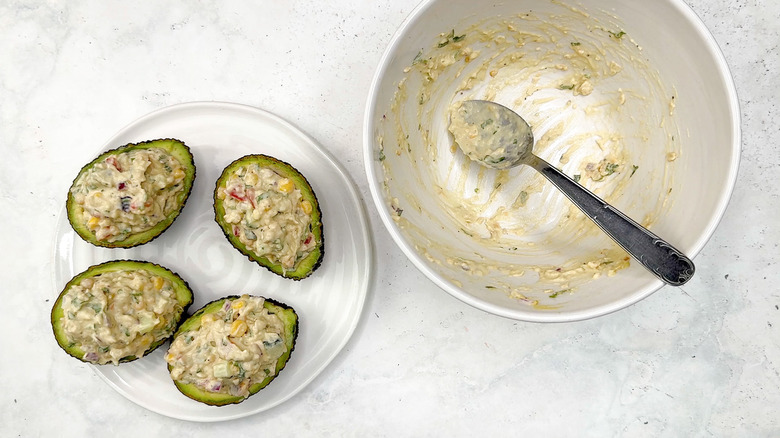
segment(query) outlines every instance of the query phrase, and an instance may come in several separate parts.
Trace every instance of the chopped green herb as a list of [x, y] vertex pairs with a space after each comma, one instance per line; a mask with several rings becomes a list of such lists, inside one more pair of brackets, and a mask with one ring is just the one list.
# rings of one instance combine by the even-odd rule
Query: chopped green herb
[[574, 89], [574, 85], [568, 84], [570, 85], [561, 84], [559, 87], [559, 89], [564, 90], [572, 90]]
[[[453, 38], [455, 33], [453, 28], [450, 33], [446, 36], [446, 42], [443, 44], [445, 45]], [[439, 46], [442, 47], [442, 45]]]
[[617, 39], [621, 39], [626, 33], [623, 31], [616, 32], [608, 31], [611, 36]]
[[[492, 164], [493, 165], [498, 164], [506, 160], [506, 157], [497, 157], [485, 156], [483, 159], [484, 162], [488, 164]], [[499, 186], [495, 187], [498, 188], [498, 187]]]
[[633, 164], [631, 173], [629, 177], [632, 177], [638, 168], [638, 166]]
[[387, 158], [386, 157], [383, 151], [381, 149], [379, 152], [379, 161], [383, 161]]
[[475, 193], [479, 193], [479, 188], [475, 188], [474, 191]]
[[521, 191], [519, 195], [520, 204], [523, 205], [525, 205], [527, 201], [529, 196], [527, 192], [525, 191]]
[[613, 174], [618, 168], [620, 164], [614, 163], [607, 163], [605, 167], [605, 176]]
[[581, 178], [581, 175], [579, 174], [575, 174], [574, 176], [573, 174], [573, 179], [575, 182], [579, 182]]
[[445, 38], [445, 39], [439, 42], [437, 46], [439, 48], [445, 47], [446, 46], [451, 42], [456, 42], [461, 41], [464, 37], [465, 39], [465, 34], [457, 36], [455, 35], [454, 28]]
[[422, 58], [423, 52], [423, 50], [420, 50], [415, 57], [412, 62], [412, 65], [415, 65], [422, 62], [423, 63], [427, 62], [426, 61], [426, 60]]
[[566, 293], [571, 293], [572, 291], [572, 289], [565, 289], [563, 290], [557, 291], [553, 293], [548, 297], [552, 298], [556, 298], [560, 295]]
[[485, 288], [490, 289], [496, 289], [496, 287], [494, 286], [488, 285], [486, 286], [485, 287]]
[[493, 119], [487, 119], [482, 123], [480, 124], [480, 128], [483, 129], [485, 129], [485, 127], [493, 123], [494, 122]]
[[579, 46], [582, 44], [579, 42], [571, 42], [571, 44], [570, 42], [571, 46]]

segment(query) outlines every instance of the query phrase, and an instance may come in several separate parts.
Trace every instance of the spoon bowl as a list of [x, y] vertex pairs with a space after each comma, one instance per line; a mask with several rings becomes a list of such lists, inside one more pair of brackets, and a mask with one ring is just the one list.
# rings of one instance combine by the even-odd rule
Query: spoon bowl
[[451, 109], [449, 130], [460, 148], [469, 158], [487, 167], [501, 170], [524, 164], [537, 170], [567, 196], [574, 204], [619, 245], [651, 272], [667, 284], [675, 286], [683, 285], [693, 276], [695, 269], [693, 262], [680, 251], [663, 239], [648, 230], [533, 153], [534, 140], [531, 127], [522, 117], [509, 108], [494, 102], [482, 100], [469, 100], [457, 104]]
[[451, 109], [450, 130], [461, 149], [469, 158], [491, 168], [500, 169], [506, 169], [519, 165], [532, 154], [534, 139], [531, 127], [524, 119], [508, 108], [493, 102], [481, 100], [469, 100], [458, 103]]

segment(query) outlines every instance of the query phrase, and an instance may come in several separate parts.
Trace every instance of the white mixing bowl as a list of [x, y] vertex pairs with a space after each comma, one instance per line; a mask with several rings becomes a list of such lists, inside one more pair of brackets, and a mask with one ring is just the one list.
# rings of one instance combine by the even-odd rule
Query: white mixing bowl
[[427, 0], [418, 6], [397, 32], [381, 60], [370, 91], [364, 125], [365, 164], [371, 191], [382, 220], [392, 237], [417, 268], [448, 293], [477, 308], [513, 319], [543, 322], [574, 321], [602, 315], [632, 305], [664, 285], [635, 262], [530, 167], [496, 171], [475, 165], [455, 146], [447, 128], [451, 103], [474, 98], [493, 100], [514, 109], [531, 123], [537, 143], [533, 151], [693, 258], [704, 247], [725, 210], [737, 176], [740, 148], [739, 110], [734, 84], [718, 45], [697, 16], [680, 0], [583, 0], [577, 1], [527, 0], [476, 2], [469, 0]]

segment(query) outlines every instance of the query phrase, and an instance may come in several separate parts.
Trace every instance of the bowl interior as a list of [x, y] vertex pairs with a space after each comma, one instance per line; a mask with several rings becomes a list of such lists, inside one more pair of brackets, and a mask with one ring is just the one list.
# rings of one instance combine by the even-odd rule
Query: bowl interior
[[455, 146], [447, 130], [450, 104], [468, 98], [486, 98], [512, 107], [530, 122], [536, 138], [535, 152], [692, 257], [703, 247], [724, 211], [735, 182], [739, 156], [739, 119], [733, 82], [716, 43], [692, 11], [680, 1], [635, 2], [594, 0], [571, 3], [520, 0], [490, 4], [460, 0], [423, 2], [402, 25], [382, 59], [370, 93], [365, 122], [365, 160], [371, 191], [387, 229], [408, 257], [434, 282], [461, 300], [495, 314], [528, 321], [570, 321], [601, 315], [637, 302], [663, 285], [636, 263], [530, 167], [498, 172], [471, 163]]

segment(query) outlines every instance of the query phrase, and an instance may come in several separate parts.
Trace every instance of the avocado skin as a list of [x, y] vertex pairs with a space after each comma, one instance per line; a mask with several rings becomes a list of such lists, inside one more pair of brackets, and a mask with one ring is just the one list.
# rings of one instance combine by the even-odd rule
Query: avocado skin
[[162, 221], [152, 228], [143, 232], [131, 235], [120, 241], [110, 242], [97, 240], [92, 232], [81, 222], [80, 213], [82, 209], [74, 201], [69, 188], [66, 203], [66, 210], [69, 222], [76, 233], [85, 241], [96, 246], [111, 248], [129, 248], [147, 243], [161, 235], [174, 221], [182, 211], [191, 192], [196, 175], [196, 169], [192, 153], [187, 145], [178, 139], [166, 138], [127, 144], [104, 152], [89, 163], [83, 166], [71, 184], [71, 189], [82, 174], [97, 163], [112, 155], [116, 155], [136, 149], [162, 148], [174, 155], [182, 164], [185, 170], [184, 189], [178, 196], [179, 200], [179, 209], [170, 214]]
[[[273, 381], [285, 367], [294, 349], [298, 334], [299, 326], [298, 315], [292, 307], [270, 298], [264, 298], [264, 307], [275, 312], [283, 320], [285, 328], [285, 343], [287, 350], [277, 361], [275, 374], [251, 386], [247, 397], [233, 396], [228, 394], [206, 391], [194, 385], [174, 380], [174, 384], [181, 393], [194, 400], [212, 406], [223, 406], [240, 403], [260, 391]], [[200, 319], [204, 314], [218, 312], [227, 300], [240, 299], [239, 295], [230, 295], [208, 303], [198, 310], [180, 325], [173, 337], [174, 340], [181, 334], [200, 328]], [[168, 365], [169, 373], [172, 366]]]
[[[255, 154], [244, 156], [234, 161], [225, 168], [216, 183], [214, 194], [214, 204], [215, 220], [230, 243], [250, 260], [278, 275], [298, 281], [309, 276], [321, 266], [325, 251], [322, 214], [317, 197], [305, 176], [288, 163], [267, 155]], [[317, 242], [316, 248], [305, 258], [299, 261], [295, 270], [285, 272], [281, 265], [273, 263], [265, 257], [259, 256], [249, 249], [233, 234], [231, 225], [223, 221], [224, 213], [222, 202], [218, 197], [218, 189], [224, 186], [228, 178], [237, 168], [250, 163], [258, 163], [262, 167], [270, 167], [282, 175], [294, 181], [296, 187], [302, 191], [303, 198], [307, 200], [312, 204], [311, 223], [312, 231]]]
[[[174, 284], [179, 302], [182, 306], [182, 312], [179, 316], [178, 324], [193, 302], [193, 294], [189, 284], [176, 273], [160, 265], [154, 263], [136, 260], [114, 260], [91, 266], [86, 270], [75, 276], [66, 284], [53, 305], [51, 313], [51, 323], [54, 336], [59, 346], [69, 355], [83, 362], [95, 365], [100, 365], [83, 359], [84, 351], [75, 346], [69, 346], [69, 342], [61, 330], [60, 320], [64, 315], [62, 311], [62, 299], [69, 288], [73, 285], [78, 284], [83, 280], [107, 272], [122, 270], [131, 270], [144, 269], [169, 279]], [[147, 355], [166, 342], [169, 338], [165, 338], [154, 343], [145, 351], [143, 356]], [[120, 359], [120, 363], [130, 362], [139, 358], [135, 356], [128, 356]]]

